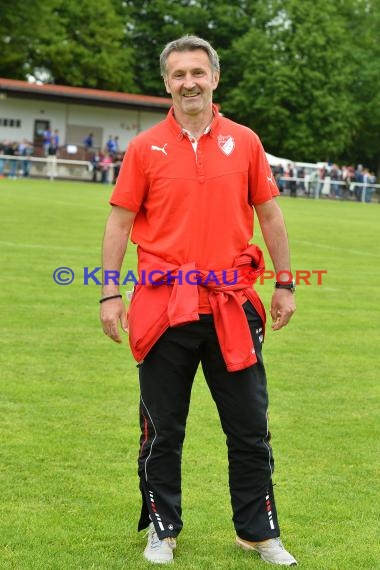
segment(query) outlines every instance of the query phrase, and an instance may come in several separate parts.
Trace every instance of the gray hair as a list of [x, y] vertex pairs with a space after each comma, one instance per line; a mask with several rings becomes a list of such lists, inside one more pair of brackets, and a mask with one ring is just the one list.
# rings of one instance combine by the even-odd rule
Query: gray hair
[[160, 66], [161, 74], [164, 78], [167, 73], [166, 65], [169, 55], [173, 52], [177, 52], [194, 51], [200, 49], [207, 53], [211, 67], [214, 71], [219, 72], [220, 70], [219, 58], [217, 53], [208, 41], [194, 35], [186, 35], [178, 39], [170, 42], [169, 42], [162, 51], [160, 57]]

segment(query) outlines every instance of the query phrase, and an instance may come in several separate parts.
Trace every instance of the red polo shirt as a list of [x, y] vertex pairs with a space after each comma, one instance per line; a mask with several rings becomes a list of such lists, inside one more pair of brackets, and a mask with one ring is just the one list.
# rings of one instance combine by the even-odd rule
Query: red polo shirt
[[214, 118], [209, 131], [200, 138], [195, 152], [189, 139], [175, 119], [171, 108], [166, 119], [136, 137], [129, 145], [110, 202], [133, 211], [137, 213], [131, 235], [132, 241], [148, 252], [159, 256], [176, 265], [194, 262], [197, 268], [208, 270], [219, 270], [233, 266], [235, 258], [246, 248], [253, 235], [254, 214], [252, 206], [266, 202], [279, 194], [261, 143], [257, 135], [250, 129], [221, 116], [214, 105]]

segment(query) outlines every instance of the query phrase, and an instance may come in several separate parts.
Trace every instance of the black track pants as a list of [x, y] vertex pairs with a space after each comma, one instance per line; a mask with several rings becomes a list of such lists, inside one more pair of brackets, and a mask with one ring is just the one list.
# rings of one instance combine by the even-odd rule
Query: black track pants
[[141, 399], [140, 417], [141, 423], [141, 436], [138, 466], [143, 504], [138, 530], [148, 527], [151, 518], [160, 538], [178, 535], [182, 527], [181, 512], [181, 458], [192, 385], [195, 374], [200, 361], [208, 385], [218, 410], [222, 426], [227, 439], [229, 466], [229, 482], [234, 523], [237, 534], [243, 539], [257, 541], [280, 535], [271, 479], [274, 465], [269, 439], [267, 415], [268, 401], [265, 370], [263, 364], [261, 352], [262, 324], [260, 318], [250, 303], [246, 302], [244, 307], [253, 337], [258, 363], [239, 372], [227, 372], [218, 343], [212, 315], [201, 315], [200, 321], [168, 329], [153, 347], [139, 368]]

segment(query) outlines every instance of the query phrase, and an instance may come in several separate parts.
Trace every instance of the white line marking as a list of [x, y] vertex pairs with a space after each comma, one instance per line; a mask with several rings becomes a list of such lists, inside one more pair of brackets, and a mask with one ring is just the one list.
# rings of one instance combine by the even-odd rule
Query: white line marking
[[63, 246], [57, 246], [40, 244], [36, 244], [28, 243], [30, 244], [12, 242], [4, 241], [0, 241], [0, 246], [11, 247], [25, 249], [41, 249], [50, 250], [67, 251], [71, 251], [84, 254], [88, 253], [88, 248], [87, 250], [75, 247]]
[[[78, 202], [70, 202], [58, 200], [54, 200], [54, 197], [49, 197], [49, 204], [54, 206], [55, 205], [60, 205], [78, 208]], [[12, 200], [17, 199], [22, 199], [24, 203], [26, 201], [39, 202], [41, 201], [40, 197], [34, 196], [29, 196], [13, 194], [12, 196]], [[97, 206], [94, 204], [85, 204], [86, 211], [87, 210], [105, 211], [105, 207], [101, 205]], [[105, 204], [106, 208], [108, 206], [108, 202], [106, 198]]]
[[356, 255], [371, 257], [380, 258], [380, 255], [367, 252], [359, 250], [354, 250], [343, 247], [324, 244], [320, 244], [303, 240], [292, 239], [291, 242], [303, 244], [318, 248], [325, 249], [340, 251], [344, 252], [345, 254], [350, 253]]

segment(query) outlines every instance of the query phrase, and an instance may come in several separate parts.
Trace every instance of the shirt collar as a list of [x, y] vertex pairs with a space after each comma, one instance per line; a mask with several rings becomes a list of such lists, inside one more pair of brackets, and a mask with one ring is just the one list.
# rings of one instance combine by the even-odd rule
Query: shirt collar
[[[180, 124], [176, 120], [174, 114], [174, 107], [172, 106], [169, 110], [167, 117], [170, 127], [174, 132], [179, 140], [183, 139], [184, 133], [188, 134], [189, 132], [185, 129], [182, 128]], [[219, 121], [219, 115], [218, 107], [214, 103], [212, 104], [213, 118], [211, 124], [206, 128], [203, 134], [208, 134], [213, 137], [213, 133]]]

